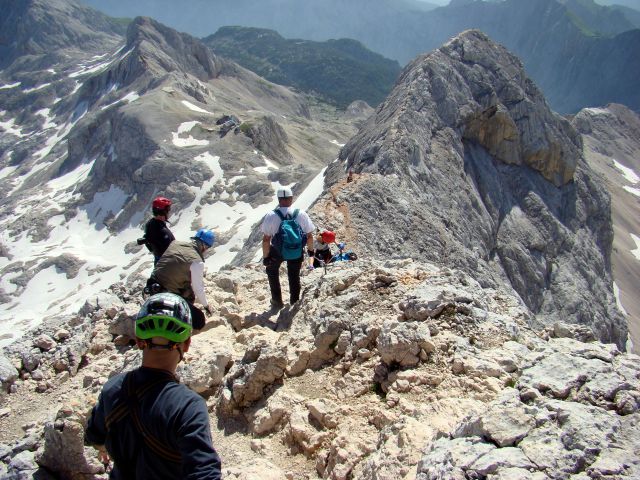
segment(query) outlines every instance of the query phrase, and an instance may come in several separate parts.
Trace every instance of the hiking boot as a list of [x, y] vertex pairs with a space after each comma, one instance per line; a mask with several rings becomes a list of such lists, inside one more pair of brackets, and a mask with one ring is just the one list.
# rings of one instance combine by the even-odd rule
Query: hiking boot
[[280, 310], [284, 308], [284, 306], [283, 302], [271, 299], [271, 309], [274, 310]]

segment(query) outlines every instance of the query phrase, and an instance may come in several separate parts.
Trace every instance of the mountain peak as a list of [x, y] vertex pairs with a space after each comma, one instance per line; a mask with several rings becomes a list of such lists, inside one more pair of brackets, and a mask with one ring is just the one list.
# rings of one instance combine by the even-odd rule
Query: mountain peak
[[[536, 85], [527, 77], [520, 60], [479, 31], [469, 29], [437, 50], [417, 58], [405, 68], [390, 95], [341, 151], [342, 162], [330, 166], [327, 176], [331, 188], [338, 188], [349, 170], [356, 180], [346, 184], [339, 209], [348, 211], [359, 237], [367, 240], [366, 251], [373, 256], [424, 258], [472, 271], [488, 285], [508, 281], [542, 324], [553, 312], [578, 323], [592, 317], [600, 338], [623, 345], [626, 340], [625, 320], [616, 314], [610, 276], [610, 257], [612, 237], [611, 219], [598, 212], [606, 212], [611, 201], [602, 183], [584, 162], [580, 136], [567, 120], [552, 112]], [[568, 278], [575, 287], [567, 288]], [[589, 272], [581, 267], [589, 263]]]
[[136, 49], [140, 60], [147, 68], [161, 72], [184, 71], [192, 74], [201, 80], [205, 80], [217, 77], [220, 73], [222, 62], [199, 40], [187, 34], [178, 32], [148, 17], [137, 17], [130, 24], [127, 33], [127, 49]]
[[36, 55], [56, 52], [61, 49], [76, 48], [81, 44], [86, 51], [101, 51], [106, 44], [114, 43], [114, 39], [123, 31], [122, 27], [114, 20], [101, 13], [86, 7], [72, 0], [32, 0], [28, 1], [0, 0], [0, 9], [3, 13], [0, 24], [0, 65], [10, 63], [13, 59], [23, 55]]
[[[524, 165], [538, 171], [548, 180], [558, 187], [572, 180], [577, 160], [580, 156], [580, 141], [578, 135], [567, 121], [550, 110], [541, 92], [527, 76], [519, 59], [479, 30], [469, 30], [462, 33], [434, 52], [420, 56], [405, 68], [394, 90], [379, 111], [378, 118], [386, 118], [379, 129], [400, 134], [418, 129], [430, 131], [432, 135], [444, 128], [451, 128], [466, 141], [477, 143], [485, 148], [497, 159], [507, 164]], [[361, 160], [349, 154], [351, 165], [357, 168]], [[397, 123], [398, 129], [388, 129], [390, 123]], [[357, 137], [351, 145], [358, 143]]]

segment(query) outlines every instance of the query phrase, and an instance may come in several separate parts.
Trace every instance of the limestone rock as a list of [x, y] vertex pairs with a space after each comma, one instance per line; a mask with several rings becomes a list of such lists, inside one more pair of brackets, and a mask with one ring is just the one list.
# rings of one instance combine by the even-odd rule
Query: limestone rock
[[44, 430], [44, 441], [42, 448], [38, 450], [35, 457], [38, 464], [52, 471], [69, 478], [89, 478], [93, 475], [103, 473], [104, 467], [95, 456], [93, 449], [84, 446], [84, 423], [81, 417], [63, 409], [58, 412], [55, 421], [46, 423]]
[[[341, 161], [329, 166], [326, 176], [328, 186], [339, 192], [340, 211], [347, 211], [359, 238], [366, 238], [368, 243], [354, 246], [377, 258], [402, 257], [428, 259], [469, 271], [482, 286], [495, 286], [507, 281], [535, 316], [536, 325], [554, 324], [561, 317], [565, 323], [582, 324], [594, 330], [596, 338], [624, 349], [627, 333], [625, 322], [616, 309], [612, 288], [610, 255], [613, 238], [610, 217], [595, 213], [609, 210], [610, 198], [603, 183], [583, 160], [581, 137], [567, 120], [552, 112], [537, 87], [527, 77], [520, 60], [478, 31], [465, 31], [439, 49], [419, 57], [405, 68], [391, 94], [340, 152]], [[436, 316], [441, 305], [433, 298], [426, 302], [404, 304], [408, 317]], [[344, 182], [347, 170], [356, 174], [356, 182]], [[398, 211], [412, 211], [411, 217], [397, 216]]]
[[388, 321], [383, 324], [382, 329], [378, 337], [378, 351], [383, 361], [388, 365], [398, 364], [402, 367], [413, 366], [417, 365], [420, 360], [419, 356], [421, 349], [428, 352], [435, 350], [430, 338], [430, 333], [428, 327], [422, 323], [414, 322], [400, 322]]

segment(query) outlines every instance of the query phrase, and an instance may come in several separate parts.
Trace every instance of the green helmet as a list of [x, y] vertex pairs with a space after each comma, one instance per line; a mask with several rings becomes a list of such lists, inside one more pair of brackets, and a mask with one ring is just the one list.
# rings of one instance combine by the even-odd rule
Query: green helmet
[[162, 337], [176, 343], [181, 343], [189, 338], [193, 330], [190, 310], [189, 306], [185, 300], [176, 294], [168, 293], [160, 293], [149, 297], [142, 307], [137, 316], [135, 324], [135, 333], [138, 338], [143, 339], [149, 339], [155, 337]]

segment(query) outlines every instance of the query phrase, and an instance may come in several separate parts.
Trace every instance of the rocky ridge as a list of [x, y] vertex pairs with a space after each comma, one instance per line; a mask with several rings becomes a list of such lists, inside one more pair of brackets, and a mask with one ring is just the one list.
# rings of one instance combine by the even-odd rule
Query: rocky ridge
[[[182, 381], [205, 397], [210, 408], [214, 442], [224, 461], [225, 479], [421, 479], [468, 478], [636, 478], [640, 473], [637, 455], [640, 412], [640, 370], [637, 356], [620, 352], [615, 345], [598, 343], [591, 329], [559, 322], [540, 332], [528, 327], [529, 313], [517, 298], [500, 289], [484, 288], [463, 272], [411, 260], [359, 261], [310, 272], [304, 276], [302, 301], [277, 313], [267, 311], [268, 285], [262, 269], [238, 268], [207, 276], [207, 293], [215, 312], [202, 332], [197, 334], [179, 372]], [[83, 447], [82, 432], [90, 409], [106, 379], [139, 364], [141, 353], [130, 344], [132, 322], [139, 305], [139, 286], [117, 286], [88, 302], [78, 314], [54, 324], [46, 324], [30, 336], [4, 349], [0, 364], [3, 393], [0, 415], [0, 473], [16, 478], [106, 479], [105, 469], [92, 448]]]
[[1, 0], [0, 9], [4, 13], [0, 22], [0, 69], [9, 66], [17, 59], [20, 66], [10, 71], [18, 73], [28, 66], [43, 61], [61, 61], [69, 52], [104, 52], [105, 47], [113, 44], [124, 31], [124, 27], [113, 19], [95, 10], [91, 9], [72, 0], [33, 0], [27, 1]]
[[329, 165], [326, 183], [329, 187], [343, 180], [349, 170], [359, 177], [333, 201], [349, 214], [358, 248], [377, 258], [398, 257], [423, 258], [464, 269], [484, 285], [495, 286], [506, 281], [536, 315], [535, 321], [543, 325], [559, 315], [572, 323], [589, 324], [604, 341], [617, 343], [622, 349], [628, 336], [624, 320], [616, 308], [612, 290], [610, 254], [613, 234], [609, 213], [610, 199], [601, 181], [583, 159], [581, 138], [568, 121], [550, 111], [540, 92], [527, 77], [519, 60], [479, 31], [467, 31], [430, 54], [419, 57], [404, 70], [392, 93], [341, 151], [340, 161]]
[[640, 116], [623, 105], [611, 104], [604, 107], [583, 109], [572, 120], [572, 124], [582, 134], [585, 158], [593, 169], [603, 178], [608, 190], [611, 194], [611, 211], [614, 234], [612, 258], [613, 275], [619, 294], [622, 307], [627, 316], [633, 352], [638, 354], [640, 345], [640, 309], [636, 297], [637, 286], [640, 281], [640, 265], [636, 251], [638, 247], [637, 235], [640, 230], [638, 203], [640, 180], [637, 172], [640, 172]]

